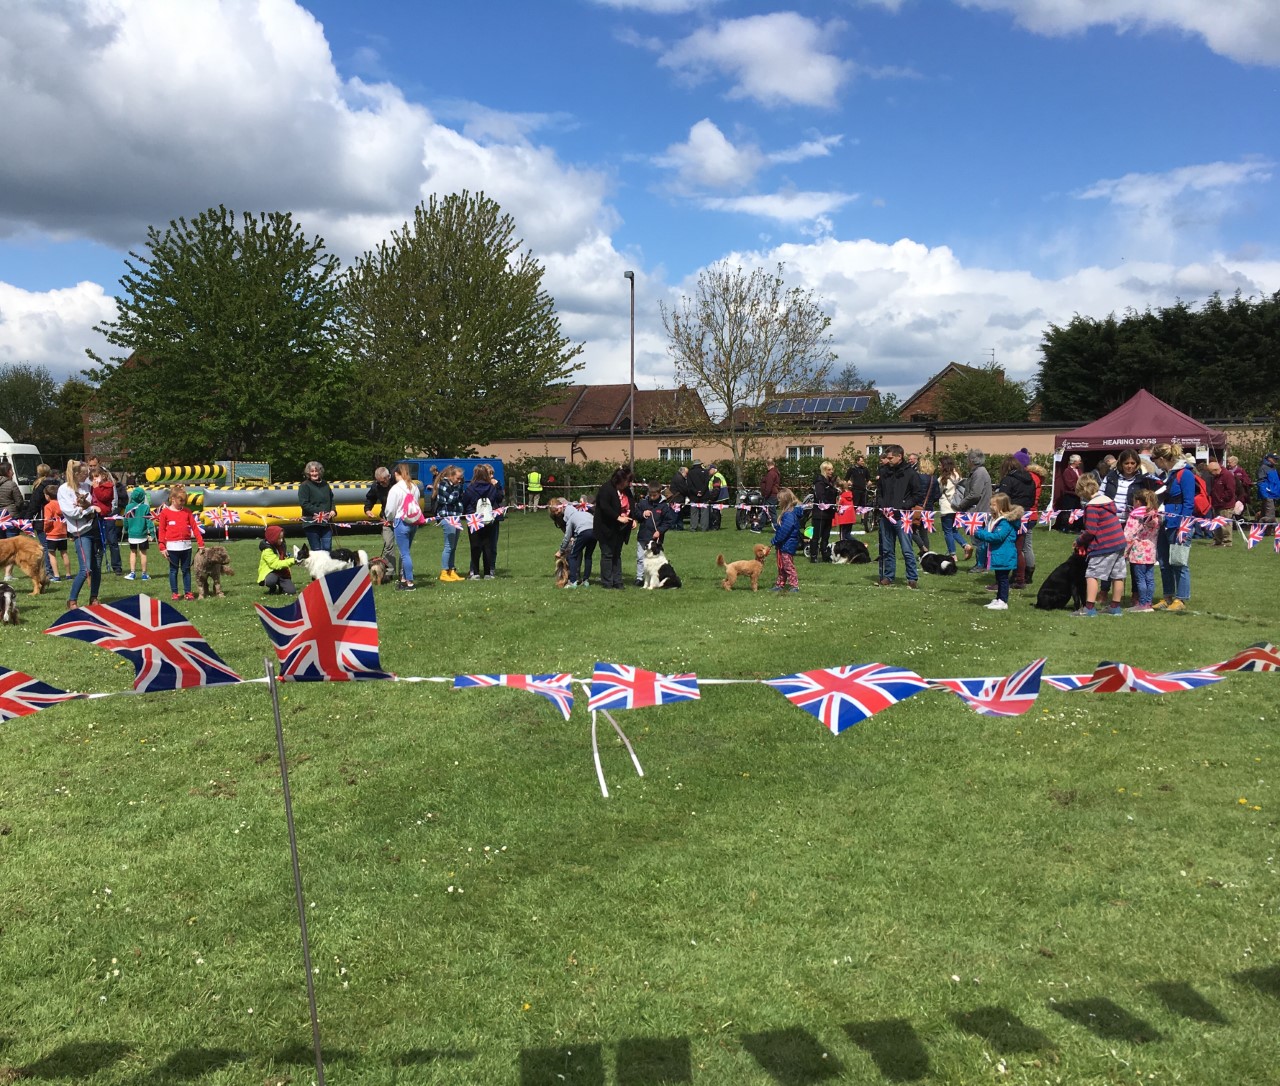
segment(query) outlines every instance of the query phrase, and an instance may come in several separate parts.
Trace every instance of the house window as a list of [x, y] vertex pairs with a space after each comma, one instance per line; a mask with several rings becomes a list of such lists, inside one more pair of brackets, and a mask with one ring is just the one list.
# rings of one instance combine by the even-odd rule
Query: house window
[[866, 455], [877, 458], [881, 456], [885, 447], [884, 445], [866, 445]]
[[811, 457], [820, 458], [824, 456], [824, 447], [820, 445], [809, 445], [807, 446], [791, 446], [787, 448], [786, 456], [788, 460], [796, 461], [802, 458], [806, 458]]
[[660, 461], [692, 462], [692, 448], [660, 447], [658, 451]]

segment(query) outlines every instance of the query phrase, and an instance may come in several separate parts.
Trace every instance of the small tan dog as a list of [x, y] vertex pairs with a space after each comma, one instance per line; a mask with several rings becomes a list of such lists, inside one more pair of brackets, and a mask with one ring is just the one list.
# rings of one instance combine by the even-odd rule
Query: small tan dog
[[386, 558], [379, 556], [369, 558], [370, 579], [374, 585], [381, 585], [390, 581], [392, 577], [391, 565]]
[[725, 569], [725, 576], [721, 586], [727, 591], [732, 591], [739, 576], [749, 576], [753, 593], [758, 590], [758, 583], [763, 570], [763, 560], [770, 552], [769, 545], [757, 544], [752, 548], [756, 559], [738, 561], [726, 564], [722, 555], [718, 555], [715, 563]]
[[556, 557], [555, 576], [555, 586], [558, 588], [564, 588], [569, 582], [569, 566], [566, 558], [562, 555]]

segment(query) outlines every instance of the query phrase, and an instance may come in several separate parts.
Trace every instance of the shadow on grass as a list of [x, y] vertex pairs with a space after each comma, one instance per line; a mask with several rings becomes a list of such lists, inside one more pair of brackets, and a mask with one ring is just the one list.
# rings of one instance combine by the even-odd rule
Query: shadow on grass
[[166, 1084], [190, 1081], [248, 1059], [247, 1053], [224, 1048], [189, 1047], [176, 1051], [167, 1060], [152, 1071], [148, 1080], [155, 1083]]
[[909, 1021], [905, 1019], [884, 1020], [845, 1024], [843, 1028], [852, 1041], [867, 1052], [887, 1080], [900, 1082], [913, 1081], [921, 1078], [929, 1073], [929, 1059], [923, 1044]]
[[478, 1053], [471, 1050], [446, 1049], [442, 1050], [430, 1049], [412, 1049], [391, 1058], [392, 1065], [398, 1067], [427, 1065], [447, 1061], [468, 1061], [474, 1059]]
[[69, 1078], [75, 1080], [89, 1077], [117, 1062], [133, 1051], [133, 1045], [119, 1042], [74, 1042], [62, 1046], [41, 1059], [18, 1069], [19, 1078], [46, 1079]]
[[1233, 979], [1241, 983], [1249, 985], [1261, 992], [1274, 998], [1280, 999], [1280, 964], [1271, 966], [1245, 970], [1232, 974]]
[[799, 1027], [744, 1035], [742, 1039], [743, 1046], [763, 1069], [782, 1086], [802, 1086], [840, 1076], [844, 1070], [839, 1060], [828, 1053], [813, 1035]]
[[1144, 1044], [1160, 1040], [1161, 1036], [1155, 1028], [1107, 998], [1099, 997], [1064, 1003], [1050, 1003], [1050, 1009], [1068, 1020], [1089, 1030], [1104, 1040], [1125, 1041], [1136, 1044]]
[[520, 1052], [520, 1086], [604, 1086], [605, 1080], [602, 1049], [598, 1043], [568, 1047], [525, 1049]]
[[1152, 983], [1147, 986], [1148, 990], [1157, 996], [1171, 1012], [1192, 1020], [1208, 1024], [1226, 1025], [1230, 1022], [1219, 1010], [1186, 981], [1162, 981]]
[[658, 1086], [662, 1084], [692, 1083], [690, 1044], [686, 1037], [638, 1038], [624, 1039], [618, 1043], [616, 1055], [616, 1078], [618, 1086]]
[[990, 1006], [952, 1014], [952, 1020], [959, 1029], [984, 1039], [997, 1051], [1003, 1054], [1028, 1053], [1051, 1050], [1053, 1045], [1049, 1037], [1040, 1031], [1023, 1023], [1016, 1015], [1002, 1007]]

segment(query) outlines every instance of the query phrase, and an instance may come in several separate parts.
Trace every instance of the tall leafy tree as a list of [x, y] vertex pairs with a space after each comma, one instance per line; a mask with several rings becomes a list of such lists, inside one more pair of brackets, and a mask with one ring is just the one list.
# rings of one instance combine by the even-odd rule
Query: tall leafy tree
[[55, 407], [57, 399], [57, 384], [46, 367], [21, 363], [0, 365], [0, 429], [7, 431], [16, 443], [37, 443], [42, 428]]
[[193, 218], [171, 221], [166, 229], [149, 228], [144, 252], [129, 254], [116, 303], [118, 318], [97, 328], [123, 354], [104, 360], [89, 352], [97, 366], [88, 375], [100, 387], [91, 408], [118, 431], [119, 444], [133, 463], [199, 462], [208, 459], [266, 459], [281, 473], [295, 474], [310, 457], [325, 460], [332, 476], [351, 466], [352, 446], [342, 437], [351, 380], [335, 337], [340, 301], [340, 267], [319, 237], [307, 238], [288, 213], [241, 214], [217, 207]]
[[978, 367], [972, 367], [949, 377], [944, 384], [939, 399], [939, 417], [949, 422], [965, 422], [986, 423], [1027, 421], [1031, 399], [1028, 390], [1022, 383], [1009, 380], [1000, 366], [990, 362]]
[[702, 270], [692, 291], [662, 313], [678, 384], [694, 388], [721, 422], [694, 413], [682, 421], [700, 443], [726, 447], [733, 461], [736, 482], [740, 483], [743, 462], [777, 437], [793, 433], [797, 427], [787, 416], [766, 411], [767, 402], [786, 392], [823, 387], [835, 358], [828, 330], [831, 320], [812, 291], [786, 286], [782, 264], [774, 272], [758, 268], [750, 271], [721, 262]]
[[357, 261], [346, 278], [345, 299], [351, 350], [365, 395], [361, 409], [375, 446], [396, 456], [411, 447], [435, 455], [457, 455], [494, 440], [526, 435], [536, 429], [538, 408], [554, 400], [560, 386], [581, 366], [573, 361], [583, 348], [563, 336], [552, 298], [542, 286], [544, 269], [516, 236], [514, 220], [486, 195], [463, 192], [431, 200], [415, 209], [413, 221]]

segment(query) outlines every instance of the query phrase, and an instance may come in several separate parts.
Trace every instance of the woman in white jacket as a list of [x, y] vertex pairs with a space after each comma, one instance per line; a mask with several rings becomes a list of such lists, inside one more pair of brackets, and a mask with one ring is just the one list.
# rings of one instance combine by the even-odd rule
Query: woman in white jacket
[[67, 464], [65, 477], [57, 492], [58, 505], [66, 522], [68, 540], [75, 551], [78, 563], [78, 572], [72, 581], [67, 608], [72, 609], [78, 607], [77, 597], [87, 575], [90, 582], [90, 604], [96, 604], [101, 582], [101, 547], [96, 515], [90, 492], [88, 467], [79, 461], [70, 460]]
[[417, 529], [425, 520], [420, 501], [420, 494], [417, 484], [411, 475], [409, 465], [402, 463], [395, 466], [393, 484], [388, 492], [384, 508], [385, 514], [391, 519], [393, 532], [401, 562], [401, 578], [396, 585], [397, 590], [414, 590], [416, 586], [414, 582], [411, 548]]

